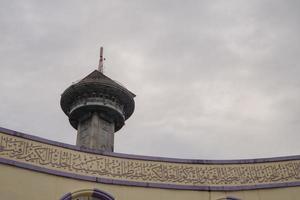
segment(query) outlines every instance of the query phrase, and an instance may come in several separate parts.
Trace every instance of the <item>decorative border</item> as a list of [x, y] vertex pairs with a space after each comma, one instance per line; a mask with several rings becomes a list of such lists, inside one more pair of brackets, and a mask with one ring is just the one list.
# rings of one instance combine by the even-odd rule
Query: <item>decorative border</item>
[[171, 158], [167, 157], [147, 156], [120, 153], [110, 152], [105, 152], [96, 150], [92, 150], [79, 147], [72, 145], [51, 140], [32, 135], [27, 134], [9, 129], [0, 127], [0, 132], [10, 135], [43, 143], [73, 150], [89, 153], [98, 154], [106, 156], [121, 158], [141, 160], [150, 161], [156, 161], [176, 163], [195, 164], [252, 164], [259, 163], [274, 162], [287, 161], [296, 160], [300, 160], [300, 155], [284, 156], [279, 157], [263, 158], [249, 159], [227, 160], [211, 160], [189, 159]]
[[[154, 182], [144, 182], [128, 180], [122, 180], [83, 175], [79, 173], [70, 173], [70, 172], [51, 169], [22, 162], [15, 160], [4, 158], [0, 158], [0, 163], [6, 164], [45, 173], [77, 179], [96, 182], [102, 183], [111, 184], [146, 187], [163, 188], [173, 189], [192, 190], [210, 190], [223, 191], [242, 190], [246, 190], [268, 188], [288, 187], [295, 186], [300, 186], [300, 181], [275, 182], [266, 184], [242, 185], [236, 185], [232, 186], [230, 185], [219, 186], [213, 185], [184, 185], [164, 183]], [[13, 136], [34, 141], [48, 145], [60, 147], [85, 153], [88, 153], [115, 158], [120, 158], [125, 159], [147, 161], [153, 161], [158, 162], [180, 164], [178, 163], [187, 164], [191, 164], [228, 165], [233, 164], [237, 165], [242, 164], [254, 164], [274, 162], [296, 161], [296, 162], [300, 160], [300, 156], [294, 156], [274, 158], [253, 159], [241, 160], [196, 160], [176, 159], [170, 158], [154, 157], [131, 155], [115, 153], [108, 153], [96, 151], [86, 150], [77, 147], [72, 145], [56, 142], [33, 136], [11, 130], [3, 128], [0, 128], [0, 132]], [[300, 173], [299, 168], [297, 168], [297, 174]]]

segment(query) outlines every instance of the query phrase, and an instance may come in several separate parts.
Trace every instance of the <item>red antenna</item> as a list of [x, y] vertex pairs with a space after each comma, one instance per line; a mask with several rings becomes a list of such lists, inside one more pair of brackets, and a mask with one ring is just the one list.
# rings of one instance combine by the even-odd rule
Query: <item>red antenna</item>
[[98, 69], [102, 74], [103, 72], [103, 62], [105, 59], [103, 57], [103, 47], [100, 47], [100, 57], [99, 62]]

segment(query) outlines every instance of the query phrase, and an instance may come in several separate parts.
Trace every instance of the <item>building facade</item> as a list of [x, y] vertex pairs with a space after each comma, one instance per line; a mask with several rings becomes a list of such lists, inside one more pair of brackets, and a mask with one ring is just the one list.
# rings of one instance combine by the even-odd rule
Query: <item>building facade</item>
[[61, 99], [61, 106], [64, 112], [68, 116], [70, 123], [78, 132], [76, 145], [71, 145], [48, 140], [0, 127], [0, 199], [27, 200], [139, 200], [175, 200], [179, 199], [200, 200], [219, 200], [224, 199], [239, 200], [300, 200], [300, 156], [294, 156], [275, 158], [239, 160], [192, 160], [130, 155], [113, 152], [114, 133], [121, 128], [134, 111], [134, 99], [135, 95], [124, 87], [103, 74], [102, 70], [103, 64], [103, 55], [101, 52], [98, 70], [94, 71], [77, 83], [72, 85], [63, 92]]

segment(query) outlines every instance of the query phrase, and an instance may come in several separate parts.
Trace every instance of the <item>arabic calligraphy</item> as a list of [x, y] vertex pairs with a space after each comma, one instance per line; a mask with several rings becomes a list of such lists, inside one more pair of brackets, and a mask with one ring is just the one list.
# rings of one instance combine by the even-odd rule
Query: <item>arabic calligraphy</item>
[[50, 169], [53, 169], [65, 172], [74, 173], [81, 175], [121, 180], [156, 183], [161, 183], [181, 185], [202, 185], [219, 186], [252, 185], [292, 182], [300, 180], [300, 160], [285, 161], [277, 162], [242, 164], [194, 164], [176, 163], [118, 158], [72, 150], [26, 139], [0, 133], [0, 157]]

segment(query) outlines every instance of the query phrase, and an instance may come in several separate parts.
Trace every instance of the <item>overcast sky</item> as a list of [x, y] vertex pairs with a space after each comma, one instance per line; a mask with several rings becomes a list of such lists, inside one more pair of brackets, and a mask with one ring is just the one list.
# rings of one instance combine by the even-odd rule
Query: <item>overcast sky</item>
[[96, 69], [99, 57], [99, 47], [103, 45], [106, 60], [104, 72], [109, 77], [120, 82], [137, 95], [135, 112], [115, 137], [115, 151], [124, 153], [181, 158], [208, 159], [234, 159], [281, 156], [300, 154], [300, 12], [300, 0], [238, 0], [214, 1], [187, 0], [151, 1], [147, 0], [107, 1], [94, 0], [84, 1], [69, 0], [26, 1], [0, 0], [0, 126], [64, 143], [75, 144], [76, 130], [71, 127], [59, 104], [61, 94], [68, 86]]

